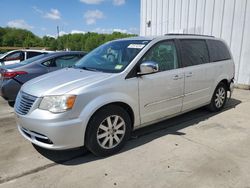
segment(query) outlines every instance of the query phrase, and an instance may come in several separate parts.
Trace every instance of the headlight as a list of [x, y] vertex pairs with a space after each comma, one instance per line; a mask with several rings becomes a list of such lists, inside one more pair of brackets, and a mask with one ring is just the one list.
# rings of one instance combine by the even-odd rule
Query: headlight
[[47, 110], [53, 113], [57, 113], [64, 112], [70, 109], [72, 109], [75, 101], [76, 97], [75, 95], [61, 95], [59, 96], [47, 96], [43, 97], [43, 98], [39, 106], [40, 109]]

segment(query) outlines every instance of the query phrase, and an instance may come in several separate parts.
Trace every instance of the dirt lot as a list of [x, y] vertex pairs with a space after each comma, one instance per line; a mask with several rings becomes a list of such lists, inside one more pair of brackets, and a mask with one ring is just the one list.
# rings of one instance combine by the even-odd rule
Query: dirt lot
[[13, 112], [1, 98], [0, 103], [0, 188], [5, 187], [89, 187], [174, 187], [250, 187], [250, 95], [250, 91], [242, 90], [235, 90], [233, 98], [227, 105], [224, 111], [211, 114], [204, 109], [200, 109], [186, 114], [140, 130], [135, 132], [132, 139], [128, 142], [125, 148], [118, 154], [104, 159], [98, 158], [87, 152], [83, 148], [65, 151], [48, 151], [34, 146], [29, 142], [20, 136], [16, 128]]

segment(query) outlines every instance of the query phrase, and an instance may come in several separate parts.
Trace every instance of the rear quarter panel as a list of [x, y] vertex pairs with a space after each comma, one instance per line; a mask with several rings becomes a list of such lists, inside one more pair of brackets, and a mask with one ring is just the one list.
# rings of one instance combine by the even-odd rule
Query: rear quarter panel
[[34, 78], [42, 75], [48, 73], [47, 68], [39, 64], [32, 64], [30, 65], [25, 66], [21, 67], [20, 67], [17, 69], [15, 69], [19, 71], [23, 71], [27, 72], [27, 74], [21, 75], [16, 78], [16, 80], [23, 84], [28, 81]]
[[214, 83], [213, 84], [213, 90], [211, 92], [211, 97], [215, 89], [220, 82], [225, 79], [229, 82], [234, 78], [234, 64], [233, 59], [229, 59], [231, 60], [227, 60], [216, 62], [212, 62], [212, 63], [214, 67], [215, 74], [215, 78], [216, 78]]

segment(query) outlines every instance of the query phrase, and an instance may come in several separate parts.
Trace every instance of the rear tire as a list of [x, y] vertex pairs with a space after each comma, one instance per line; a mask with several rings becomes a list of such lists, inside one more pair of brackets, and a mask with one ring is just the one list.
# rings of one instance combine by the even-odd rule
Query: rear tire
[[219, 83], [214, 92], [213, 96], [209, 105], [208, 104], [208, 109], [212, 112], [217, 112], [221, 110], [224, 106], [226, 102], [227, 98], [227, 90], [228, 92], [226, 85], [222, 82], [220, 83]]
[[118, 152], [123, 147], [125, 143], [129, 138], [131, 134], [131, 120], [127, 112], [122, 108], [118, 106], [114, 105], [110, 105], [105, 107], [104, 107], [97, 111], [93, 116], [89, 122], [86, 133], [85, 138], [85, 145], [94, 155], [102, 157], [108, 156]]

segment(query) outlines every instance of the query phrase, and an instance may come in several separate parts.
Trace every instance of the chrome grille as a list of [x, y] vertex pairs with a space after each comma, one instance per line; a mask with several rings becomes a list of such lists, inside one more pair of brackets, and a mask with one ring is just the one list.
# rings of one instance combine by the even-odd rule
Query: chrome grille
[[15, 106], [15, 110], [18, 114], [22, 115], [26, 115], [28, 113], [36, 99], [38, 98], [36, 97], [23, 92], [19, 92], [19, 93], [16, 100]]

